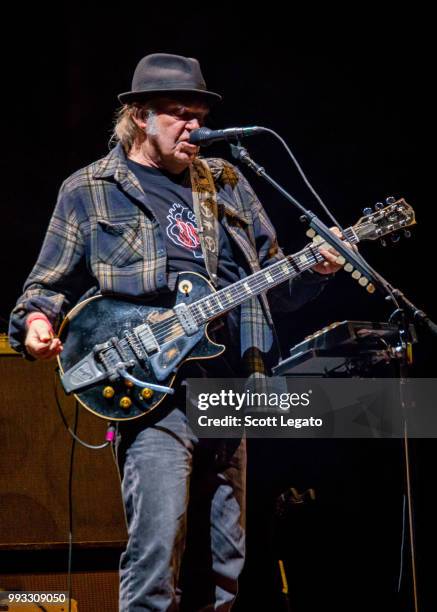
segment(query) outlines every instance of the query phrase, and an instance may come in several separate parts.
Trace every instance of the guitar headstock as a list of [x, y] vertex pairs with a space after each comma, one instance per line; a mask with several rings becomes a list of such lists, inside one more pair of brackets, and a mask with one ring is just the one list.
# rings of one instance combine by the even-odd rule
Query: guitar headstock
[[[403, 230], [406, 237], [409, 238], [411, 234], [406, 228], [416, 223], [414, 209], [402, 198], [397, 200], [393, 197], [387, 197], [384, 205], [381, 201], [375, 205], [375, 210], [368, 208], [364, 209], [364, 214], [355, 225], [344, 231], [344, 237], [352, 244], [365, 240], [374, 240], [381, 239], [381, 243], [386, 246], [384, 236], [392, 234], [392, 242], [397, 242], [399, 238], [398, 230]], [[372, 283], [341, 256], [337, 258], [338, 263], [343, 266], [345, 271], [351, 273], [352, 276], [361, 286], [366, 288], [369, 293], [373, 293], [375, 289]], [[311, 238], [314, 245], [319, 248], [329, 248], [326, 242], [311, 229], [306, 232], [307, 236]]]
[[399, 238], [399, 234], [394, 233], [403, 228], [405, 237], [410, 237], [410, 233], [406, 228], [415, 224], [415, 214], [414, 210], [403, 198], [396, 200], [392, 197], [386, 198], [386, 205], [381, 203], [377, 203], [374, 211], [369, 208], [364, 209], [364, 215], [352, 228], [360, 241], [365, 240], [375, 240], [380, 239], [389, 234], [393, 234], [395, 243]]

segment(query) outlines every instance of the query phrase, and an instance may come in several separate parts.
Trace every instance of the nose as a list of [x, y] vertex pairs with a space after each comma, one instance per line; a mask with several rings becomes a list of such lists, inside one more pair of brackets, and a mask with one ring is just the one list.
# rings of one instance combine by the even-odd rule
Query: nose
[[190, 131], [195, 129], [199, 129], [200, 127], [200, 123], [198, 118], [196, 117], [194, 117], [187, 121], [186, 126]]

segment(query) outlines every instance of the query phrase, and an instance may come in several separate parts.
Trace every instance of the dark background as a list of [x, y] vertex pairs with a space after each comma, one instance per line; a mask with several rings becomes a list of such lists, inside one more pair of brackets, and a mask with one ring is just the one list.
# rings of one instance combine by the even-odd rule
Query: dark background
[[[377, 269], [436, 320], [432, 248], [436, 215], [430, 188], [426, 183], [431, 112], [426, 108], [431, 86], [430, 48], [422, 31], [407, 19], [401, 30], [370, 27], [357, 39], [355, 29], [345, 27], [340, 36], [328, 27], [321, 38], [305, 23], [280, 13], [242, 20], [218, 6], [209, 17], [193, 5], [184, 11], [167, 6], [141, 11], [127, 6], [93, 15], [83, 9], [27, 16], [26, 23], [14, 21], [14, 44], [5, 55], [8, 72], [3, 121], [6, 168], [3, 174], [2, 291], [0, 303], [1, 331], [37, 256], [61, 182], [72, 172], [106, 154], [118, 93], [129, 90], [132, 72], [139, 58], [151, 52], [170, 52], [199, 58], [209, 88], [224, 95], [224, 103], [211, 115], [210, 128], [260, 124], [277, 130], [291, 147], [315, 188], [344, 226], [355, 224], [363, 209], [388, 196], [403, 197], [415, 208], [418, 224], [411, 239], [385, 249], [375, 242], [362, 245], [362, 252]], [[401, 442], [285, 442], [251, 441], [249, 452], [248, 558], [237, 610], [284, 609], [275, 562], [279, 554], [287, 561], [292, 610], [307, 612], [322, 604], [329, 608], [357, 610], [367, 600], [374, 610], [411, 610], [407, 567], [401, 595], [395, 595], [401, 542], [403, 475]], [[284, 351], [310, 333], [330, 322], [347, 319], [386, 321], [391, 311], [379, 295], [370, 296], [342, 271], [317, 301], [277, 324]], [[432, 489], [433, 440], [412, 443], [420, 597], [428, 603], [432, 594], [427, 556], [432, 549], [431, 518], [435, 512]], [[250, 153], [304, 204], [321, 212], [280, 145], [268, 136], [247, 140]], [[286, 252], [296, 251], [307, 241], [296, 211], [259, 178], [244, 170], [266, 207]], [[284, 518], [272, 525], [275, 497], [290, 487], [316, 489], [316, 501], [289, 507]], [[415, 355], [415, 375], [435, 376], [434, 344], [422, 334]], [[210, 154], [231, 158], [226, 145], [212, 146]], [[422, 35], [413, 47], [409, 39], [418, 33]]]

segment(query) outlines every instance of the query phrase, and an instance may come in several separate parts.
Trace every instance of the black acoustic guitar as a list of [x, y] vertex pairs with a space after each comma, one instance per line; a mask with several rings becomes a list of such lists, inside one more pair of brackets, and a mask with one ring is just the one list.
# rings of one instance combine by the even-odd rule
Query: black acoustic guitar
[[[318, 249], [325, 246], [319, 237], [315, 237], [312, 243], [299, 252], [218, 291], [202, 275], [186, 271], [179, 274], [174, 294], [170, 293], [158, 301], [137, 301], [99, 295], [83, 301], [70, 311], [60, 327], [59, 335], [65, 347], [58, 358], [63, 386], [67, 393], [73, 393], [83, 406], [98, 416], [113, 421], [139, 418], [157, 407], [168, 393], [173, 393], [172, 385], [178, 369], [184, 361], [196, 359], [211, 359], [221, 354], [226, 348], [212, 341], [207, 334], [208, 323], [253, 297], [297, 276], [324, 259]], [[344, 238], [352, 244], [365, 240], [375, 240], [415, 223], [414, 210], [401, 198], [361, 218], [356, 225], [344, 231]], [[371, 293], [374, 289], [368, 280], [346, 264], [345, 268]]]

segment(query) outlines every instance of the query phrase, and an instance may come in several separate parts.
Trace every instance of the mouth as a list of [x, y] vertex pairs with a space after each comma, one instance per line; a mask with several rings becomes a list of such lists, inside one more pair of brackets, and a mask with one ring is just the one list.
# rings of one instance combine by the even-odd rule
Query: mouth
[[197, 155], [200, 148], [186, 141], [179, 141], [176, 146], [175, 153], [180, 155], [190, 160], [194, 159]]
[[180, 144], [192, 150], [196, 150], [198, 148], [197, 145], [191, 144], [188, 140], [182, 139], [181, 139], [176, 142], [176, 146]]

